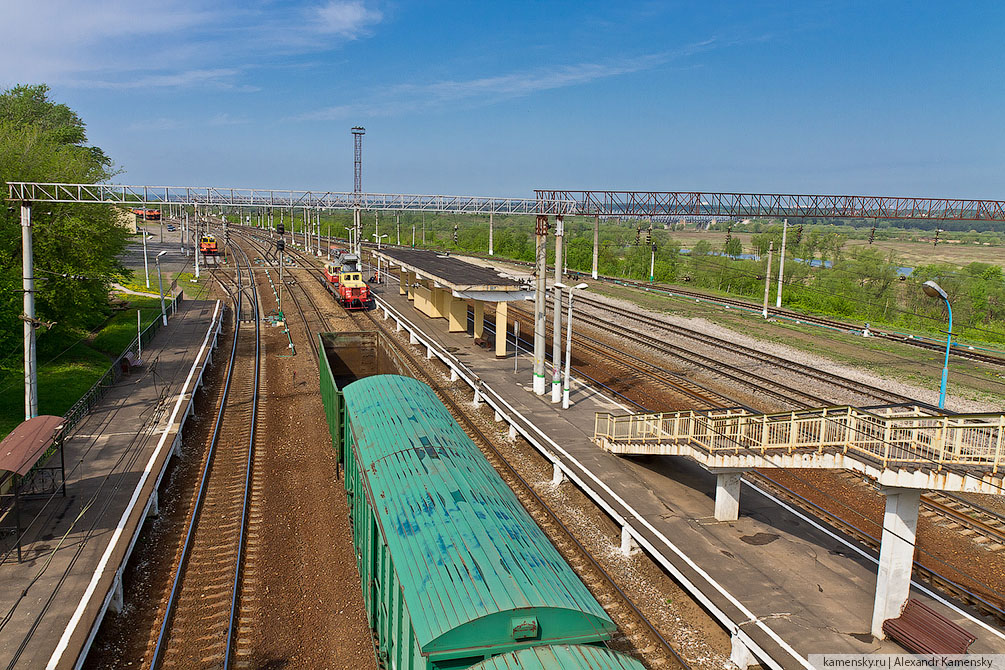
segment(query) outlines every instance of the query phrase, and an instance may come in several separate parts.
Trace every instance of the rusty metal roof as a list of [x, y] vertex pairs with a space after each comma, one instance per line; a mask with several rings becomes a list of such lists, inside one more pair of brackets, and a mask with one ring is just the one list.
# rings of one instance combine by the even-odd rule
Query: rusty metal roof
[[550, 645], [534, 647], [493, 657], [473, 666], [468, 670], [643, 670], [644, 666], [633, 657], [602, 647], [590, 645]]
[[358, 380], [343, 389], [358, 465], [365, 474], [367, 494], [393, 562], [420, 649], [425, 654], [491, 647], [504, 652], [534, 644], [588, 642], [609, 639], [616, 626], [525, 510], [516, 497], [426, 384], [397, 375], [377, 375]]
[[23, 422], [0, 442], [0, 472], [13, 472], [23, 477], [37, 462], [52, 443], [57, 432], [64, 422], [63, 416], [42, 415]]

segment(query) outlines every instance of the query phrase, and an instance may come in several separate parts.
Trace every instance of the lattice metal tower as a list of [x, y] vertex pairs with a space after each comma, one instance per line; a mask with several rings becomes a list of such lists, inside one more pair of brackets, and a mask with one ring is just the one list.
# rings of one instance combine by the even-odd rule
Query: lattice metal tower
[[361, 126], [356, 126], [351, 129], [354, 139], [354, 193], [362, 193], [361, 182], [362, 156], [362, 138], [365, 133], [365, 128]]

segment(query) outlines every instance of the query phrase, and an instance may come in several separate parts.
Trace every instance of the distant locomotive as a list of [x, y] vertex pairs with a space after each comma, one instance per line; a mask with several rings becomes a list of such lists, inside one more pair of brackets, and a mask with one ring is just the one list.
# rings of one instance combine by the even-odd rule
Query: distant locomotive
[[215, 235], [207, 234], [200, 237], [200, 251], [205, 255], [218, 255], [218, 247]]
[[322, 344], [320, 388], [333, 445], [343, 472], [364, 605], [380, 667], [402, 670], [511, 670], [518, 667], [539, 670], [643, 670], [639, 661], [605, 647], [616, 631], [615, 624], [532, 519], [513, 493], [427, 385], [404, 376], [377, 374], [338, 387], [335, 376], [341, 361], [330, 361], [325, 335], [319, 335]]
[[339, 261], [326, 263], [324, 270], [327, 288], [333, 294], [344, 309], [365, 309], [369, 306], [371, 297], [368, 285], [363, 281], [361, 272], [359, 268], [359, 260], [356, 255], [344, 254]]
[[160, 220], [161, 214], [159, 210], [153, 209], [147, 209], [137, 208], [130, 211], [137, 216], [147, 220]]

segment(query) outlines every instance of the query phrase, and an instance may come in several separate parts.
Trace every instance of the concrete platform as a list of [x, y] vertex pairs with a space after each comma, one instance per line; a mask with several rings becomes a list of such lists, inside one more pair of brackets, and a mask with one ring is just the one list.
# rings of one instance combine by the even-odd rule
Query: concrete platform
[[[569, 475], [594, 491], [601, 505], [619, 522], [631, 528], [623, 537], [643, 545], [665, 568], [697, 593], [696, 598], [728, 628], [735, 640], [754, 650], [773, 668], [810, 667], [806, 656], [816, 653], [904, 653], [896, 643], [874, 641], [869, 632], [877, 574], [876, 556], [844, 540], [842, 536], [746, 485], [740, 501], [740, 519], [721, 523], [712, 516], [716, 477], [685, 458], [656, 457], [640, 461], [613, 456], [592, 443], [596, 412], [626, 413], [630, 411], [573, 379], [571, 394], [572, 406], [567, 410], [532, 392], [532, 354], [522, 351], [515, 376], [512, 352], [503, 360], [475, 345], [470, 333], [449, 332], [446, 319], [425, 319], [395, 288], [393, 279], [376, 296], [429, 333], [428, 342], [439, 344], [478, 377], [487, 389], [481, 397], [495, 394], [524, 434], [532, 436]], [[970, 653], [1005, 653], [1005, 636], [999, 629], [970, 617], [915, 583], [911, 593], [978, 636]]]
[[18, 564], [15, 551], [7, 554], [0, 566], [0, 604], [6, 617], [0, 625], [0, 656], [4, 665], [15, 668], [74, 668], [88, 646], [107, 607], [121, 607], [120, 573], [146, 516], [157, 513], [157, 489], [166, 464], [180, 442], [180, 433], [214, 346], [224, 310], [218, 301], [185, 301], [143, 350], [143, 364], [122, 377], [77, 425], [66, 441], [67, 497], [56, 496], [27, 503], [23, 520], [31, 519], [23, 538], [24, 560]]

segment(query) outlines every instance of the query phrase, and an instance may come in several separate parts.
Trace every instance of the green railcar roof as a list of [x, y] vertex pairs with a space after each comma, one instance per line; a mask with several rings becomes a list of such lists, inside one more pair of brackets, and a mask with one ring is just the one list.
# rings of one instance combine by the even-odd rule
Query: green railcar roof
[[367, 490], [394, 566], [422, 653], [505, 647], [518, 648], [536, 641], [574, 642], [607, 640], [616, 627], [485, 458], [427, 385], [411, 378], [383, 374], [358, 380], [343, 390], [359, 468], [365, 472]]
[[496, 656], [470, 667], [468, 670], [644, 670], [643, 664], [628, 655], [593, 645], [549, 645], [529, 648]]

